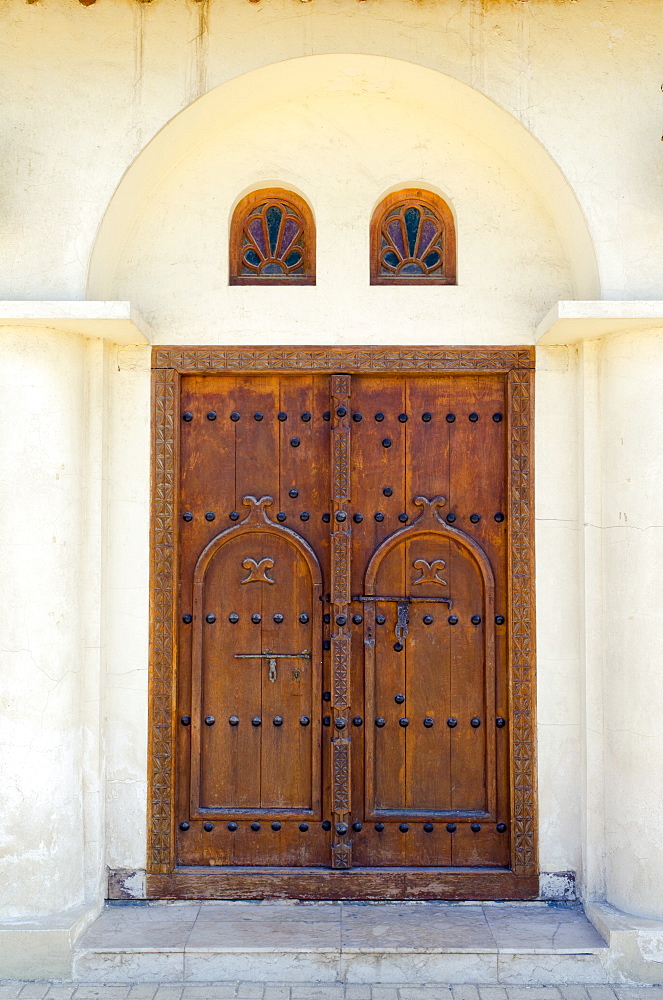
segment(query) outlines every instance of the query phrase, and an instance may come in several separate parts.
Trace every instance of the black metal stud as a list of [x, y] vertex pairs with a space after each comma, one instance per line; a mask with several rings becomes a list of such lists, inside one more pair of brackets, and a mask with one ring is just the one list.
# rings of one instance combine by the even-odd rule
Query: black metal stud
[[215, 723], [215, 717], [211, 715], [208, 715], [204, 720], [205, 724], [209, 727], [213, 726]]
[[450, 728], [454, 728], [456, 727], [458, 723], [456, 718], [455, 717], [451, 717], [447, 719], [447, 726]]
[[479, 419], [479, 415], [475, 412], [473, 412], [469, 414], [469, 420], [472, 422], [477, 422]]
[[211, 410], [213, 411], [209, 411], [206, 415], [209, 421], [213, 421], [217, 419], [217, 415], [216, 411]]
[[359, 832], [363, 829], [363, 825], [360, 821], [356, 821], [352, 823], [352, 827], [353, 831], [358, 832]]
[[308, 726], [310, 723], [310, 718], [307, 716], [302, 716], [299, 720], [301, 726], [304, 727]]
[[210, 822], [205, 822], [203, 825], [203, 829], [207, 832], [211, 832], [214, 828], [214, 824]]
[[362, 421], [363, 417], [361, 413], [355, 412], [352, 417], [353, 421], [358, 423]]
[[260, 727], [262, 723], [261, 717], [257, 717], [257, 716], [252, 718], [251, 722], [253, 727]]
[[480, 516], [478, 513], [475, 513], [471, 514], [469, 519], [471, 523], [478, 523], [480, 520]]
[[380, 822], [375, 824], [374, 828], [377, 832], [381, 832], [384, 831], [384, 827], [385, 828], [383, 823]]
[[501, 512], [497, 512], [494, 516], [494, 520], [499, 523], [502, 523], [504, 520], [504, 514]]
[[398, 642], [394, 643], [393, 648], [395, 651], [400, 652], [402, 651], [404, 647], [402, 643]]
[[495, 624], [498, 625], [504, 625], [505, 623], [505, 617], [502, 615], [499, 615], [495, 616]]
[[304, 422], [309, 422], [311, 419], [311, 413], [308, 411], [306, 411], [301, 414], [301, 420]]
[[182, 821], [179, 825], [180, 830], [184, 831], [188, 831], [190, 828], [190, 823], [186, 821]]
[[456, 418], [455, 414], [451, 413], [447, 413], [445, 418], [448, 423], [452, 423], [455, 422]]
[[205, 515], [205, 519], [209, 522], [214, 521], [215, 519], [215, 513], [211, 511], [207, 511]]
[[478, 823], [472, 823], [470, 827], [470, 828], [472, 832], [476, 833], [480, 832], [482, 826]]
[[384, 496], [387, 497], [391, 497], [393, 494], [393, 488], [389, 487], [385, 487], [382, 491]]
[[423, 829], [426, 833], [430, 833], [434, 831], [434, 826], [432, 823], [428, 822], [423, 825]]
[[380, 522], [384, 521], [384, 513], [380, 512], [376, 512], [374, 516], [375, 521]]
[[239, 621], [239, 615], [236, 613], [231, 613], [228, 617], [228, 621], [232, 624], [237, 624]]
[[498, 823], [496, 827], [497, 832], [502, 833], [506, 832], [508, 826], [504, 823]]
[[331, 724], [331, 718], [329, 715], [325, 715], [322, 720], [325, 727], [329, 727]]
[[331, 830], [331, 822], [328, 820], [324, 820], [321, 825], [323, 830], [327, 831]]
[[288, 417], [287, 418], [287, 413], [280, 411], [277, 415], [277, 419], [282, 422], [286, 421]]
[[295, 488], [293, 488], [289, 490], [289, 496], [292, 498], [297, 498], [299, 494], [299, 490]]
[[344, 511], [337, 511], [335, 515], [335, 518], [337, 522], [342, 522], [346, 521], [347, 517], [347, 513]]
[[503, 414], [499, 412], [495, 412], [492, 417], [493, 421], [497, 423], [501, 422], [503, 418]]
[[454, 523], [456, 520], [456, 516], [454, 513], [450, 513], [446, 515], [446, 519], [448, 523]]
[[399, 719], [399, 725], [403, 728], [407, 728], [409, 725], [409, 720], [407, 717], [403, 717]]
[[325, 613], [324, 615], [323, 613], [323, 622], [326, 624], [330, 624], [331, 620], [331, 617], [329, 613]]
[[398, 515], [398, 520], [403, 523], [406, 523], [408, 519], [408, 515], [405, 511]]
[[260, 831], [261, 827], [260, 823], [256, 822], [252, 822], [250, 826], [251, 830], [255, 832]]
[[340, 717], [335, 719], [335, 725], [336, 729], [341, 730], [345, 729], [347, 725], [347, 721], [344, 717]]
[[344, 406], [340, 406], [336, 408], [336, 413], [339, 418], [341, 418], [345, 417], [347, 413], [347, 410]]
[[183, 715], [180, 720], [182, 725], [187, 726], [189, 726], [191, 722], [191, 717], [188, 715]]
[[300, 438], [296, 437], [294, 437], [290, 439], [290, 445], [294, 448], [299, 447], [300, 443], [301, 443]]
[[455, 625], [457, 624], [459, 619], [456, 615], [450, 615], [448, 618], [448, 623], [451, 625]]
[[240, 420], [240, 413], [236, 411], [232, 411], [230, 415], [230, 417], [231, 421], [236, 422]]
[[236, 822], [232, 821], [227, 824], [227, 828], [229, 832], [234, 832], [238, 829], [238, 825]]
[[330, 513], [323, 513], [321, 518], [324, 523], [329, 523], [331, 519], [331, 517]]
[[354, 727], [360, 727], [363, 723], [363, 718], [358, 716], [357, 716], [352, 719], [352, 723]]
[[386, 720], [382, 717], [378, 717], [375, 721], [375, 725], [379, 728], [383, 728], [386, 724]]
[[277, 727], [279, 727], [283, 725], [283, 718], [280, 716], [275, 716], [273, 720], [273, 725]]
[[390, 438], [386, 438], [382, 440], [382, 446], [385, 448], [390, 448], [392, 444], [392, 440]]
[[277, 821], [276, 821], [271, 824], [271, 829], [276, 832], [280, 831], [281, 829], [281, 823]]
[[473, 717], [470, 721], [470, 724], [472, 728], [479, 728], [481, 724], [481, 719], [477, 717]]
[[238, 716], [234, 715], [230, 717], [229, 718], [229, 724], [234, 727], [235, 727], [239, 724], [240, 720]]
[[309, 520], [310, 518], [310, 513], [307, 511], [302, 511], [300, 514], [300, 520], [301, 520], [305, 522]]
[[353, 515], [353, 519], [354, 523], [361, 523], [363, 520], [363, 515], [360, 513], [356, 513]]
[[343, 626], [347, 623], [347, 619], [345, 615], [338, 615], [335, 620], [337, 625], [338, 625], [342, 627]]
[[430, 412], [426, 411], [422, 414], [422, 420], [425, 422], [430, 422], [432, 418], [432, 414]]
[[330, 421], [331, 417], [331, 412], [326, 410], [323, 414], [323, 420], [328, 421]]
[[322, 695], [322, 700], [328, 703], [331, 699], [331, 692], [328, 691], [324, 691]]
[[189, 422], [193, 420], [193, 413], [189, 411], [185, 411], [182, 416], [182, 417], [185, 422]]
[[323, 639], [323, 650], [330, 650], [331, 648], [331, 643], [329, 639], [325, 639], [324, 641]]
[[182, 517], [185, 522], [191, 522], [193, 519], [193, 513], [188, 511], [187, 511], [183, 513]]
[[377, 412], [375, 415], [375, 419], [377, 422], [381, 422], [385, 419], [385, 415], [381, 412]]
[[211, 614], [206, 615], [206, 619], [205, 619], [207, 623], [212, 624], [216, 622], [216, 617], [213, 613], [209, 613]]
[[275, 623], [280, 624], [284, 621], [284, 617], [282, 613], [278, 613], [274, 614], [273, 619]]
[[262, 421], [264, 416], [263, 412], [258, 411], [254, 413], [254, 419], [258, 422]]
[[452, 823], [448, 823], [446, 827], [447, 832], [452, 833], [456, 832], [457, 827], [456, 824]]
[[402, 423], [403, 423], [407, 422], [409, 416], [405, 413], [401, 413], [398, 417], [398, 421]]
[[358, 625], [362, 624], [363, 620], [363, 616], [356, 614], [352, 616], [352, 620], [353, 624]]
[[336, 831], [338, 835], [342, 836], [346, 834], [348, 829], [347, 825], [343, 823], [336, 824]]
[[431, 625], [434, 620], [432, 615], [426, 614], [428, 615], [424, 615], [422, 620], [425, 625]]
[[477, 615], [473, 615], [470, 620], [473, 625], [477, 625], [481, 623], [481, 616]]
[[382, 614], [378, 614], [377, 616], [376, 614], [376, 623], [379, 625], [384, 625], [386, 621], [386, 617]]
[[409, 825], [406, 823], [400, 823], [399, 828], [400, 832], [405, 833], [409, 832]]
[[282, 523], [286, 521], [287, 517], [286, 513], [281, 511], [277, 513], [277, 522], [278, 520], [281, 524]]
[[230, 512], [229, 517], [232, 521], [237, 521], [239, 518], [239, 512], [238, 512], [234, 510]]
[[307, 823], [303, 823], [299, 824], [299, 830], [302, 832], [307, 832], [309, 828], [309, 827]]
[[182, 620], [184, 624], [191, 624], [193, 620], [193, 616], [191, 614], [187, 613], [182, 616]]
[[427, 717], [423, 719], [423, 724], [425, 728], [432, 728], [434, 724], [434, 719], [430, 717]]
[[401, 693], [399, 693], [395, 695], [394, 700], [396, 704], [403, 704], [405, 701], [405, 695]]
[[259, 613], [256, 613], [252, 614], [251, 619], [252, 623], [257, 624], [261, 622], [261, 616]]
[[500, 728], [504, 728], [506, 724], [506, 720], [502, 717], [497, 717], [496, 720], [496, 727], [502, 729]]

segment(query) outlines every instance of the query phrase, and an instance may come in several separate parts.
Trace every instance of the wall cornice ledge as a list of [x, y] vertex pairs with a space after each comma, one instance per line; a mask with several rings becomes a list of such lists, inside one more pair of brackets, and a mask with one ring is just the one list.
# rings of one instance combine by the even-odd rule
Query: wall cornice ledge
[[0, 327], [27, 327], [56, 330], [73, 333], [90, 338], [96, 338], [122, 345], [140, 345], [153, 343], [152, 333], [147, 323], [128, 301], [96, 301], [82, 300], [62, 301], [0, 300]]
[[556, 303], [537, 327], [535, 333], [535, 344], [543, 346], [561, 346], [573, 344], [583, 340], [595, 339], [626, 332], [663, 328], [663, 301], [655, 300], [592, 300], [588, 301], [564, 300]]

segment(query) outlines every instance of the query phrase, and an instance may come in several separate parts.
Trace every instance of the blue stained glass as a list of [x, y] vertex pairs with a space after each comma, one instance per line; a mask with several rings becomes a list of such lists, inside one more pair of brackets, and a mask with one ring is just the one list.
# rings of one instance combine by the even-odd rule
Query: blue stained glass
[[429, 268], [431, 268], [439, 264], [440, 260], [440, 255], [438, 251], [434, 251], [427, 255], [424, 260], [425, 265]]
[[414, 207], [410, 207], [405, 210], [404, 216], [409, 247], [409, 255], [413, 258], [421, 218], [421, 214], [420, 210]]
[[384, 255], [384, 259], [385, 263], [393, 267], [397, 267], [399, 263], [399, 259], [395, 252], [389, 250]]
[[271, 256], [275, 256], [277, 239], [282, 217], [282, 211], [280, 207], [272, 205], [266, 210], [266, 219], [271, 252]]
[[415, 275], [420, 275], [423, 271], [422, 265], [417, 262], [409, 262], [403, 266], [400, 273], [403, 274]]
[[288, 268], [291, 268], [300, 263], [302, 257], [301, 253], [297, 250], [295, 250], [286, 257], [285, 263]]
[[281, 275], [284, 273], [282, 265], [278, 262], [273, 261], [264, 265], [261, 272], [264, 275]]
[[261, 259], [257, 252], [254, 249], [250, 248], [245, 252], [245, 259], [247, 263], [256, 266], [260, 265]]

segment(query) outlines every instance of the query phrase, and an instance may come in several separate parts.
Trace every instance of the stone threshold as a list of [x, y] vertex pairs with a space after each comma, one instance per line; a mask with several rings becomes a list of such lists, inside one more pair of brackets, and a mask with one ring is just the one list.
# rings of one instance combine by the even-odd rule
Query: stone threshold
[[395, 984], [509, 984], [514, 985], [601, 984], [610, 982], [609, 949], [578, 905], [554, 903], [332, 903], [272, 902], [184, 902], [116, 903], [108, 905], [77, 944], [74, 953], [74, 979], [80, 982], [130, 983], [239, 981], [300, 983]]

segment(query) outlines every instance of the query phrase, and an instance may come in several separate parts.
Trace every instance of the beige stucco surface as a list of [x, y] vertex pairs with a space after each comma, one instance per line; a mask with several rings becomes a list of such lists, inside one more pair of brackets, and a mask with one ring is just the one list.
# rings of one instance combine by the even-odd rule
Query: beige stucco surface
[[[535, 343], [535, 329], [559, 299], [663, 299], [659, 58], [663, 32], [660, 0], [529, 0], [366, 0], [156, 1], [102, 0], [87, 8], [68, 0], [7, 0], [0, 9], [0, 299], [130, 301], [157, 343], [263, 343], [486, 344]], [[1, 764], [8, 792], [0, 821], [0, 919], [39, 919], [101, 898], [105, 867], [142, 868], [145, 862], [149, 473], [149, 347], [112, 345], [74, 326], [49, 303], [26, 324], [0, 329], [1, 458], [3, 655]], [[660, 406], [663, 359], [661, 333], [650, 322], [647, 330], [537, 350], [536, 468], [540, 869], [577, 872], [582, 894], [644, 917], [662, 918], [663, 771], [660, 584], [663, 481]], [[227, 239], [231, 208], [248, 189], [275, 183], [298, 190], [311, 204], [319, 233], [316, 287], [257, 289], [227, 286]], [[368, 284], [368, 219], [378, 199], [390, 189], [427, 184], [450, 200], [459, 233], [459, 285], [446, 288], [371, 288]], [[59, 316], [58, 329], [37, 317]]]

